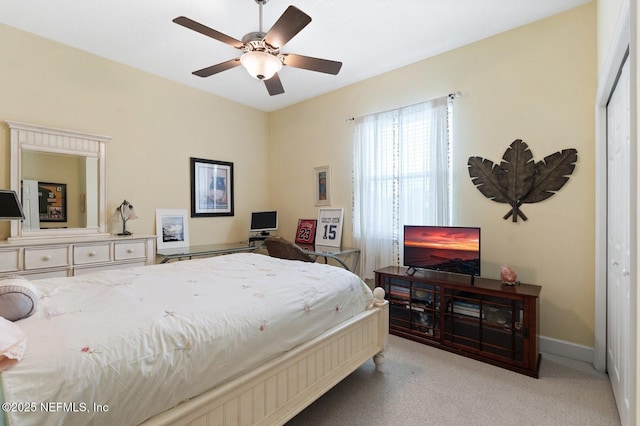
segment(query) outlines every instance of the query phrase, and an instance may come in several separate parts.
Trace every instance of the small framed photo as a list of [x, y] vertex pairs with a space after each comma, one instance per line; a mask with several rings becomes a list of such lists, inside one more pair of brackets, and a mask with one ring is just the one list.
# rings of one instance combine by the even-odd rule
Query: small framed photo
[[234, 193], [233, 170], [233, 163], [229, 162], [209, 160], [191, 157], [190, 160], [191, 184], [191, 217], [234, 216]]
[[67, 222], [67, 185], [60, 183], [38, 182], [39, 219], [40, 222]]
[[344, 208], [320, 208], [318, 212], [317, 227], [315, 239], [316, 248], [318, 246], [341, 247], [341, 238], [343, 226], [343, 220]]
[[317, 219], [299, 219], [295, 239], [295, 244], [314, 244], [315, 239], [316, 227]]
[[315, 200], [315, 206], [327, 206], [331, 205], [330, 189], [331, 171], [330, 166], [326, 165], [328, 166], [323, 166], [314, 168], [314, 178]]
[[172, 248], [185, 247], [189, 247], [189, 236], [188, 217], [186, 209], [156, 209], [156, 224], [157, 246], [157, 250]]

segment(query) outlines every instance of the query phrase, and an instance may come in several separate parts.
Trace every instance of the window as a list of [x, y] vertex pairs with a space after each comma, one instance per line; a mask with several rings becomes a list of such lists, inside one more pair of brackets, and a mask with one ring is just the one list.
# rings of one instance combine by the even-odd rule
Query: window
[[400, 265], [400, 251], [403, 225], [449, 225], [451, 221], [450, 154], [450, 126], [451, 106], [446, 97], [356, 119], [354, 137], [354, 240], [361, 249], [361, 276], [372, 279], [374, 269], [390, 265]]

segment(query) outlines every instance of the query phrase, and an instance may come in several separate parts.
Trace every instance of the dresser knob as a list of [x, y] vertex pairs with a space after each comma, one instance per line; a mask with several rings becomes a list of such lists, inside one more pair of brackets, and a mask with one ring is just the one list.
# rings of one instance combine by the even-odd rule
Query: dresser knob
[[134, 249], [129, 248], [128, 250], [127, 248], [127, 253], [134, 253]]
[[48, 255], [42, 257], [42, 261], [47, 261], [51, 260], [51, 257]]
[[96, 254], [96, 252], [92, 251], [93, 252], [89, 252], [88, 255], [90, 257], [94, 257]]

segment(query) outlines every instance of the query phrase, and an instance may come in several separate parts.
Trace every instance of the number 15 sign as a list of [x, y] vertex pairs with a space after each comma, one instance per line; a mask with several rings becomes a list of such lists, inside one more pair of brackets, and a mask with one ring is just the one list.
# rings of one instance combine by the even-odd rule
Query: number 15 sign
[[320, 208], [318, 214], [317, 227], [315, 241], [315, 245], [324, 246], [340, 247], [343, 223], [343, 208]]

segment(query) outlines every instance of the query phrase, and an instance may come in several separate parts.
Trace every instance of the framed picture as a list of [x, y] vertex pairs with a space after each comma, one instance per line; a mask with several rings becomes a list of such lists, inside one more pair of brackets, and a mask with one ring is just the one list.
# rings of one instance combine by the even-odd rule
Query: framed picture
[[328, 166], [323, 166], [314, 168], [314, 177], [315, 199], [315, 205], [320, 206], [331, 205], [330, 190], [330, 185], [331, 173], [330, 166], [326, 165]]
[[315, 239], [316, 227], [317, 219], [299, 219], [295, 239], [295, 244], [314, 244]]
[[158, 250], [170, 248], [185, 247], [189, 247], [189, 236], [188, 217], [186, 209], [156, 209], [156, 224], [157, 246]]
[[190, 158], [191, 182], [191, 217], [234, 216], [234, 194], [233, 171], [233, 163], [229, 162], [217, 161], [195, 158]]
[[340, 208], [320, 208], [318, 213], [317, 226], [315, 241], [315, 246], [323, 246], [340, 247], [343, 224], [343, 217], [344, 209]]
[[66, 184], [59, 183], [39, 182], [38, 184], [39, 218], [40, 222], [67, 222], [67, 199], [66, 201], [67, 188]]

